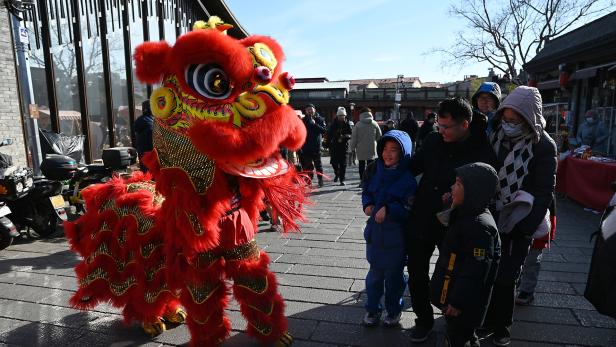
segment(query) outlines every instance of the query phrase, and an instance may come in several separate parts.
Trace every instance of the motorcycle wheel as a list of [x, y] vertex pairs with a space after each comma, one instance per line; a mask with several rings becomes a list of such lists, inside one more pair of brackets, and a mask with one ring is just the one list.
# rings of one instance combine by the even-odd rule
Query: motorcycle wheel
[[12, 244], [14, 238], [7, 235], [4, 235], [0, 234], [0, 250], [2, 250], [8, 247]]
[[32, 236], [37, 236], [45, 238], [49, 237], [57, 231], [58, 227], [59, 218], [56, 214], [55, 210], [51, 209], [51, 207], [44, 205], [38, 205], [36, 211], [37, 211], [30, 226], [35, 234], [37, 234]]

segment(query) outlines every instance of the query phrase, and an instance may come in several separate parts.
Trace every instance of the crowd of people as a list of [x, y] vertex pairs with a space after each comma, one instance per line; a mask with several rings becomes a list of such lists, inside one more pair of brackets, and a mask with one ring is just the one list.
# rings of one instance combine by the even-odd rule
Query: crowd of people
[[[469, 101], [461, 98], [445, 99], [439, 105], [438, 112], [427, 114], [420, 128], [411, 114], [396, 128], [387, 124], [383, 134], [370, 109], [361, 109], [358, 122], [354, 127], [343, 107], [339, 108], [335, 119], [327, 130], [322, 117], [315, 113], [313, 104], [306, 108], [304, 122], [308, 130], [308, 140], [300, 152], [301, 169], [311, 172], [316, 168], [319, 186], [323, 185], [318, 142], [325, 133], [335, 174], [334, 181], [345, 184], [348, 156], [354, 151], [358, 160], [362, 191], [362, 208], [368, 219], [364, 230], [369, 268], [365, 282], [367, 297], [363, 324], [369, 327], [398, 325], [404, 304], [403, 294], [407, 284], [416, 321], [411, 333], [411, 341], [418, 343], [428, 340], [434, 325], [433, 305], [441, 310], [447, 324], [447, 338], [450, 346], [479, 345], [478, 333], [491, 336], [496, 346], [510, 345], [515, 304], [529, 304], [533, 301], [543, 247], [554, 237], [555, 227], [554, 191], [557, 161], [556, 144], [545, 131], [541, 96], [536, 88], [519, 86], [501, 101], [501, 90], [496, 83], [484, 82]], [[430, 258], [438, 247], [439, 255], [434, 272], [430, 278]]]

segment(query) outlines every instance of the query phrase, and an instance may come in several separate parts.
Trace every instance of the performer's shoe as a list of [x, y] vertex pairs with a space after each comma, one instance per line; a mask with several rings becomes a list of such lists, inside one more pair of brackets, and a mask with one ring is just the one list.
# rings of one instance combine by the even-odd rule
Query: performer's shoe
[[187, 315], [186, 311], [180, 308], [178, 308], [173, 312], [168, 312], [163, 315], [163, 319], [166, 321], [170, 323], [177, 324], [181, 324], [185, 322], [187, 317]]
[[273, 345], [273, 347], [286, 347], [291, 346], [294, 340], [292, 336], [287, 332], [286, 331]]
[[166, 326], [164, 322], [161, 321], [163, 320], [158, 319], [157, 321], [149, 323], [143, 322], [142, 325], [143, 330], [149, 335], [151, 336], [155, 336], [159, 335], [165, 331], [166, 330]]

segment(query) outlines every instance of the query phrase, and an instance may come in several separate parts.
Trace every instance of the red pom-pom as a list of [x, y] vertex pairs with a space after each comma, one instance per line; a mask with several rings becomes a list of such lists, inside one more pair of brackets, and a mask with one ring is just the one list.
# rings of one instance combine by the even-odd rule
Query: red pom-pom
[[146, 42], [136, 47], [134, 57], [136, 68], [136, 75], [141, 82], [151, 84], [160, 82], [167, 66], [165, 61], [168, 53], [171, 49], [167, 42], [163, 41], [157, 42]]

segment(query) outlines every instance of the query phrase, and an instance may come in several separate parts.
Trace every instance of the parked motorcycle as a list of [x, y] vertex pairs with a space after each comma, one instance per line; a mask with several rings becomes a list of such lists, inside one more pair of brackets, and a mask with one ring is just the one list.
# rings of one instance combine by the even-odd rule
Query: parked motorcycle
[[[61, 182], [50, 180], [43, 177], [34, 177], [31, 169], [16, 166], [12, 164], [12, 159], [10, 155], [2, 154], [2, 160], [0, 160], [0, 200], [10, 212], [4, 208], [5, 217], [9, 219], [18, 231], [24, 229], [32, 237], [48, 237], [56, 231], [60, 220], [66, 220], [66, 214], [64, 200], [61, 194], [62, 186]], [[13, 144], [11, 139], [6, 139], [0, 142], [0, 147]], [[2, 244], [10, 244], [3, 236]], [[17, 236], [12, 232], [13, 237]]]

